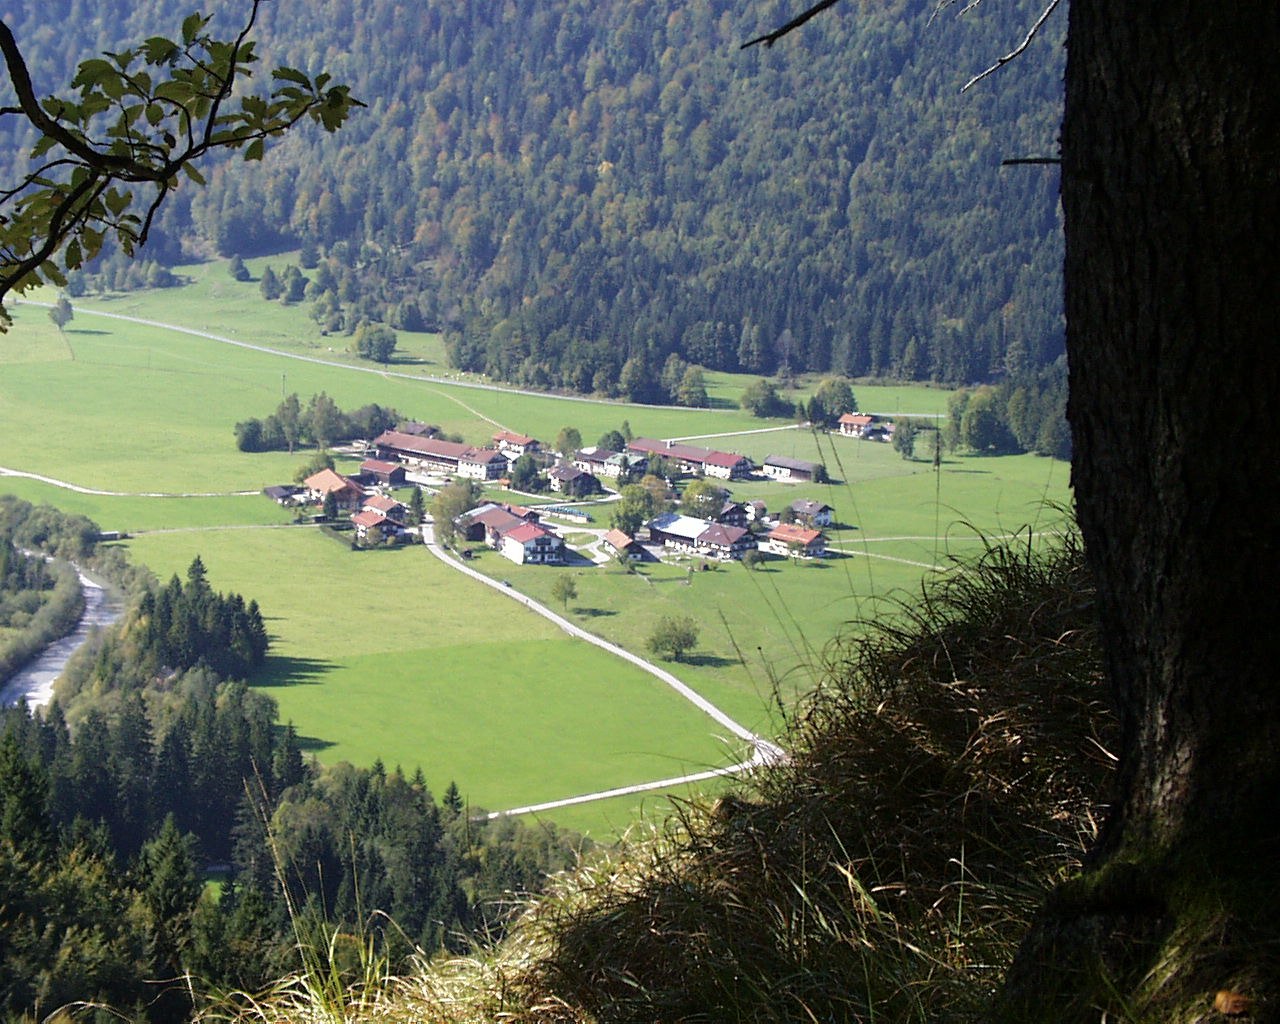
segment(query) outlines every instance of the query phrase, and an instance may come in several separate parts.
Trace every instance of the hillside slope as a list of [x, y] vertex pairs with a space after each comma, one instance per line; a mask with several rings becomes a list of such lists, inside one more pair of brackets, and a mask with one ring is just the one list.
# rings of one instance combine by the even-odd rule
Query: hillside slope
[[[300, 244], [360, 271], [344, 298], [349, 326], [364, 317], [448, 327], [456, 364], [524, 383], [600, 390], [615, 386], [628, 358], [655, 372], [673, 350], [706, 367], [768, 373], [784, 367], [969, 383], [1045, 367], [1061, 353], [1060, 235], [1055, 168], [1001, 166], [1001, 159], [1053, 153], [1060, 110], [1062, 18], [1050, 22], [1034, 50], [966, 94], [960, 85], [1014, 45], [1039, 10], [1029, 1], [930, 22], [932, 0], [842, 6], [776, 48], [739, 51], [739, 43], [788, 16], [783, 3], [732, 4], [725, 0], [554, 0], [533, 6], [477, 0], [409, 5], [373, 0], [354, 10], [341, 0], [280, 0], [265, 7], [258, 33], [265, 62], [329, 69], [370, 105], [335, 138], [300, 131], [258, 164], [228, 163], [213, 171], [209, 188], [175, 198], [147, 255], [168, 262], [192, 247], [244, 255]], [[170, 0], [95, 6], [78, 0], [52, 0], [7, 18], [30, 57], [39, 91], [64, 90], [73, 60], [174, 27], [189, 5]]]

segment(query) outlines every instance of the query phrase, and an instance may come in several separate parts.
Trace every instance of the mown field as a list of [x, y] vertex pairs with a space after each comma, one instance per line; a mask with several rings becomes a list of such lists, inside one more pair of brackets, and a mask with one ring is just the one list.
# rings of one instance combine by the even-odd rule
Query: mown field
[[[458, 387], [419, 379], [449, 374], [435, 335], [401, 335], [402, 360], [388, 374], [345, 353], [346, 338], [323, 338], [301, 309], [261, 301], [255, 283], [234, 283], [220, 263], [187, 268], [193, 282], [184, 289], [81, 300], [64, 336], [55, 330], [41, 306], [17, 306], [14, 329], [0, 340], [0, 467], [42, 475], [85, 491], [22, 477], [0, 477], [0, 489], [91, 516], [105, 528], [128, 531], [132, 555], [164, 577], [202, 555], [215, 586], [258, 598], [275, 641], [266, 686], [321, 759], [421, 766], [438, 791], [454, 778], [474, 805], [500, 808], [683, 774], [738, 758], [713, 722], [649, 677], [578, 641], [440, 565], [420, 549], [357, 554], [305, 527], [254, 491], [291, 478], [307, 453], [242, 454], [234, 449], [234, 423], [272, 412], [283, 392], [328, 393], [345, 409], [374, 401], [481, 442], [500, 426], [548, 439], [565, 425], [578, 427], [586, 443], [627, 421], [637, 436], [692, 437], [760, 459], [772, 453], [823, 460], [837, 482], [823, 487], [757, 483], [735, 485], [733, 496], [777, 506], [803, 496], [835, 506], [840, 526], [830, 531], [835, 558], [809, 565], [775, 560], [753, 574], [738, 564], [690, 572], [690, 564], [648, 567], [633, 576], [617, 568], [524, 568], [484, 553], [476, 566], [547, 602], [557, 573], [574, 573], [579, 592], [569, 614], [588, 628], [638, 652], [661, 615], [690, 613], [703, 627], [697, 652], [675, 672], [741, 723], [774, 734], [800, 695], [821, 680], [826, 645], [851, 623], [891, 611], [890, 595], [917, 592], [921, 576], [980, 546], [979, 532], [995, 537], [1021, 528], [1052, 529], [1068, 496], [1066, 466], [1035, 457], [947, 459], [941, 468], [904, 461], [886, 445], [829, 437], [755, 419], [732, 407], [705, 411], [661, 409]], [[551, 817], [577, 827], [613, 831], [662, 799], [651, 794], [557, 811]], [[930, 415], [945, 408], [946, 392], [922, 387], [856, 388], [862, 409]], [[92, 309], [172, 323], [280, 351], [283, 355], [91, 314]], [[720, 406], [732, 406], [748, 378], [714, 373], [708, 383]]]

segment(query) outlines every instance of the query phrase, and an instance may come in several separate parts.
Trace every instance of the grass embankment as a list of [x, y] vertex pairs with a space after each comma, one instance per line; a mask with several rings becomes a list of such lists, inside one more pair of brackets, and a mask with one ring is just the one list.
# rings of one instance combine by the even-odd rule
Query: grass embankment
[[[827, 684], [812, 697], [790, 735], [791, 762], [760, 772], [738, 795], [687, 811], [659, 834], [584, 865], [534, 902], [506, 943], [472, 957], [428, 964], [382, 985], [355, 1019], [431, 1022], [728, 1020], [757, 1022], [981, 1020], [1046, 887], [1076, 867], [1109, 781], [1113, 725], [1106, 713], [1090, 585], [1073, 542], [1062, 551], [1028, 557], [1024, 548], [989, 551], [978, 566], [953, 574], [890, 628], [871, 628], [832, 659]], [[316, 1007], [277, 998], [263, 1008], [272, 1020], [309, 1020]]]

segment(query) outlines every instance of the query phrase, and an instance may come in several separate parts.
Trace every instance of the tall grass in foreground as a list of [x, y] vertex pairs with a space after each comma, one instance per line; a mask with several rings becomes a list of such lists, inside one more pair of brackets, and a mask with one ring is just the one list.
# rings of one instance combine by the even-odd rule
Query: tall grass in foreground
[[405, 977], [385, 979], [376, 999], [331, 1011], [328, 1000], [273, 1002], [254, 1013], [262, 1020], [843, 1022], [978, 1021], [1047, 887], [1073, 868], [1093, 833], [1096, 809], [1111, 770], [1111, 723], [1105, 710], [1091, 592], [1076, 540], [1068, 536], [1054, 552], [1033, 554], [1028, 546], [989, 548], [976, 564], [958, 568], [885, 621], [828, 650], [828, 682], [811, 698], [792, 726], [790, 762], [757, 773], [745, 791], [707, 806], [683, 805], [665, 829], [606, 853], [554, 882], [550, 893], [534, 900], [504, 944], [468, 958], [422, 963]]

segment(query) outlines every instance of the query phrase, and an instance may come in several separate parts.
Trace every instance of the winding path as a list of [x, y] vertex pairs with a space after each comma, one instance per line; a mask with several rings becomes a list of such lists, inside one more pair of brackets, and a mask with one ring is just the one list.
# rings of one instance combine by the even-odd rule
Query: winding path
[[751, 758], [738, 764], [678, 777], [639, 784], [490, 813], [489, 818], [536, 812], [618, 796], [633, 794], [740, 773], [764, 765], [779, 763], [788, 757], [783, 748], [742, 726], [671, 673], [619, 646], [585, 630], [533, 599], [463, 564], [452, 557], [436, 543], [429, 526], [424, 528], [424, 544], [435, 557], [450, 567], [476, 580], [549, 620], [571, 636], [585, 641], [640, 668], [659, 679], [734, 735], [750, 744], [753, 752]]

